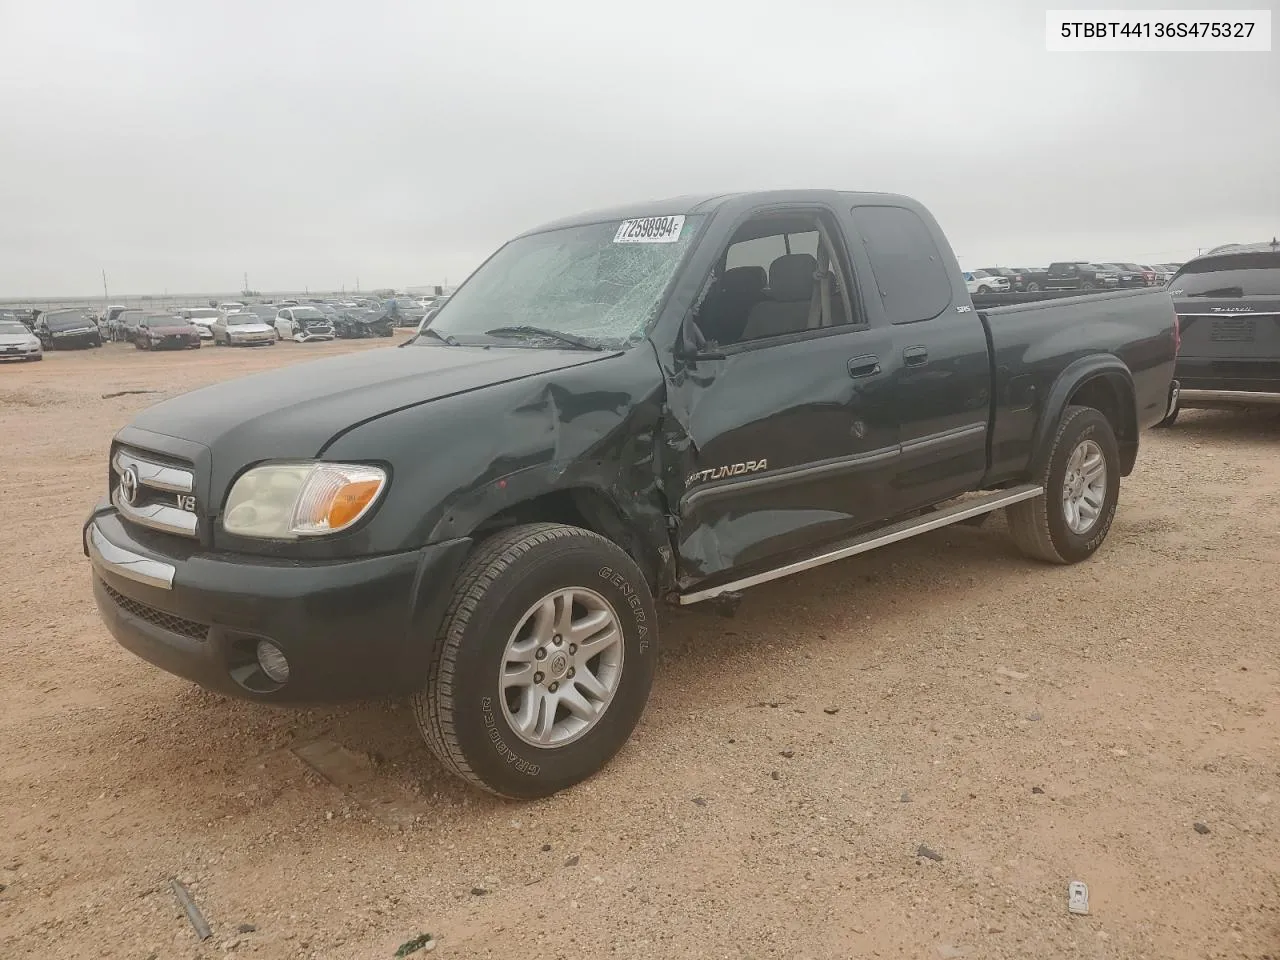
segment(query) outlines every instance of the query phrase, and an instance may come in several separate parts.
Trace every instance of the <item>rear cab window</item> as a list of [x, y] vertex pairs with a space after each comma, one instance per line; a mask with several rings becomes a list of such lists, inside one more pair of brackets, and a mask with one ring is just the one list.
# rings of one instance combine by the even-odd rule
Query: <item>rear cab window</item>
[[[871, 266], [871, 270], [887, 317], [893, 325], [931, 320], [940, 315], [951, 304], [953, 296], [952, 283], [946, 260], [937, 245], [929, 227], [915, 212], [903, 207], [884, 205], [855, 206], [851, 212], [854, 224], [864, 244]], [[985, 275], [982, 271], [972, 271], [975, 277]]]

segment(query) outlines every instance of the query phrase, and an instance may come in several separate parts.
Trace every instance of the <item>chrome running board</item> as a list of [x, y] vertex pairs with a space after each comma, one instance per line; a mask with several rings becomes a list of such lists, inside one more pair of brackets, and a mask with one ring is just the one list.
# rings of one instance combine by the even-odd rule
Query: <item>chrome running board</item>
[[731, 582], [679, 595], [679, 605], [688, 605], [744, 589], [866, 552], [1042, 495], [1043, 487], [1033, 484], [1027, 484], [958, 501], [945, 508], [867, 532], [814, 556]]

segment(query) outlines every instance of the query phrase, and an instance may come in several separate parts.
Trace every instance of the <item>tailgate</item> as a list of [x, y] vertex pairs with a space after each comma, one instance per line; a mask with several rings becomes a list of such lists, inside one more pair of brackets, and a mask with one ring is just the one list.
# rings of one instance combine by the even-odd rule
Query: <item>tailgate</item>
[[1206, 303], [1197, 301], [1181, 300], [1176, 305], [1180, 320], [1181, 338], [1180, 358], [1211, 360], [1280, 360], [1280, 299], [1242, 305], [1238, 299], [1233, 302]]

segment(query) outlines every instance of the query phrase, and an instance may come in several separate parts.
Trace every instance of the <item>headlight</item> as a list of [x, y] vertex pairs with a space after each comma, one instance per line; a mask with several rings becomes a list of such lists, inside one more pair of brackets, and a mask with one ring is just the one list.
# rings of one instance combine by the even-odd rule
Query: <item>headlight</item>
[[256, 538], [289, 539], [332, 534], [351, 527], [373, 507], [387, 482], [386, 471], [374, 466], [323, 462], [271, 464], [250, 469], [235, 482], [226, 502], [223, 525], [228, 533]]

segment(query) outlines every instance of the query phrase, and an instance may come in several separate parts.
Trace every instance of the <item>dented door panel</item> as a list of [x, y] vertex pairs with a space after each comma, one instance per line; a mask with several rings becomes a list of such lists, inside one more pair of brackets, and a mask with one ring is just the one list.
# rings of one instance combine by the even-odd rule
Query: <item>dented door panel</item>
[[[698, 361], [695, 368], [669, 380], [665, 451], [676, 460], [667, 476], [668, 497], [676, 507], [680, 583], [684, 585], [876, 522], [883, 514], [884, 498], [898, 457], [898, 426], [890, 397], [898, 369], [891, 361], [892, 330], [851, 328], [840, 332], [743, 349], [720, 360]], [[887, 359], [878, 375], [854, 377], [849, 372], [850, 359], [880, 354]]]

